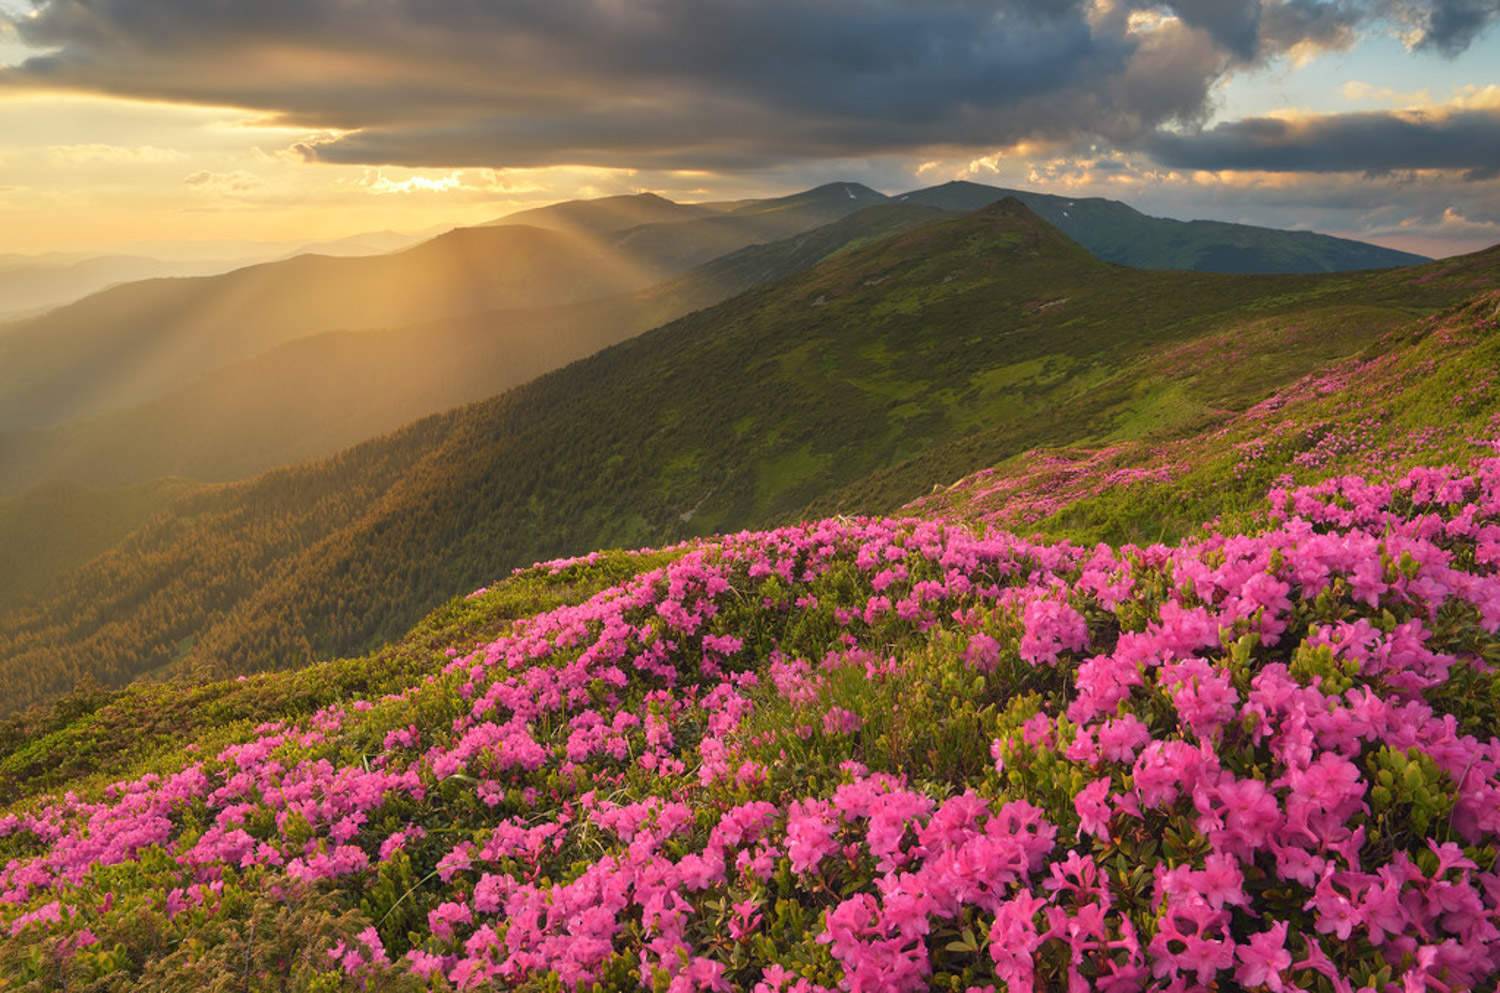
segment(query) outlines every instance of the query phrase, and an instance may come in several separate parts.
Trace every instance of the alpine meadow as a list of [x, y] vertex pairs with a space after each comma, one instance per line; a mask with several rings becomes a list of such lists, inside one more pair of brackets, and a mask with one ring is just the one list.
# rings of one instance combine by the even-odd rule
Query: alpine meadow
[[0, 0], [0, 993], [1493, 993], [1500, 988], [1500, 22], [1500, 6], [1471, 0], [386, 0]]

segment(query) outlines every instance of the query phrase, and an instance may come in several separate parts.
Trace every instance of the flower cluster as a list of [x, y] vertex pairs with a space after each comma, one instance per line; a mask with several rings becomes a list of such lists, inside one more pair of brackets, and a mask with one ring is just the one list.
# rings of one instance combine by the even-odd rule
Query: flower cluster
[[499, 640], [452, 652], [436, 672], [394, 697], [331, 708], [296, 726], [269, 725], [206, 760], [83, 795], [55, 798], [0, 818], [0, 950], [33, 950], [0, 961], [82, 960], [129, 939], [131, 914], [158, 913], [188, 941], [249, 891], [293, 905], [318, 892], [342, 898], [353, 919], [325, 954], [328, 977], [356, 988], [392, 976], [437, 989], [491, 986], [730, 991], [1101, 990], [1485, 991], [1500, 978], [1500, 458], [1468, 470], [1425, 469], [1383, 485], [1352, 477], [1272, 492], [1270, 529], [1142, 548], [1039, 543], [942, 521], [839, 519], [685, 545], [675, 560], [587, 600], [521, 621]]

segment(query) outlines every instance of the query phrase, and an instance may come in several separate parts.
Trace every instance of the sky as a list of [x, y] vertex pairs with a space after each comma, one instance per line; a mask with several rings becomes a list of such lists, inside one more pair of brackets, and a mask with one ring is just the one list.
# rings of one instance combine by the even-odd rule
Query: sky
[[891, 194], [955, 179], [1125, 201], [1149, 213], [1318, 230], [1442, 257], [1500, 241], [1500, 0], [601, 0], [0, 0], [0, 253], [148, 251], [155, 254], [231, 254], [246, 243], [307, 242], [382, 230], [417, 231], [479, 222], [544, 202], [646, 190], [687, 201], [785, 193], [833, 180], [861, 181]]

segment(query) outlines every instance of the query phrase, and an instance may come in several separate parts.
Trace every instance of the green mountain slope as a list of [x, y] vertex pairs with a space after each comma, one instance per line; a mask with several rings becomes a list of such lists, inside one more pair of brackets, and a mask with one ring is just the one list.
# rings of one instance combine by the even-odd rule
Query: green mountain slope
[[51, 484], [14, 497], [0, 498], [0, 548], [3, 552], [5, 566], [0, 571], [0, 610], [10, 607], [113, 546], [175, 500], [196, 488], [188, 480], [167, 478], [119, 488], [104, 489], [68, 484]]
[[1098, 198], [1071, 198], [956, 181], [898, 196], [896, 200], [963, 212], [976, 210], [1006, 197], [1014, 197], [1105, 261], [1149, 269], [1180, 269], [1227, 273], [1312, 273], [1407, 266], [1429, 261], [1424, 257], [1362, 242], [1303, 231], [1288, 231], [1207, 220], [1182, 221], [1148, 216], [1121, 202]]
[[0, 493], [20, 491], [44, 479], [106, 486], [141, 482], [163, 476], [181, 476], [204, 481], [232, 481], [281, 465], [330, 454], [438, 411], [489, 397], [660, 324], [721, 301], [756, 284], [799, 272], [833, 253], [942, 215], [934, 208], [882, 203], [790, 239], [748, 247], [638, 293], [564, 307], [484, 312], [399, 329], [310, 335], [226, 366], [140, 406], [44, 430], [0, 434]]
[[[1303, 484], [1356, 470], [1390, 477], [1414, 465], [1466, 462], [1491, 450], [1500, 428], [1500, 293], [1490, 291], [1437, 315], [1408, 322], [1377, 338], [1359, 354], [1319, 367], [1248, 410], [1230, 413], [1212, 430], [1103, 447], [1085, 444], [1031, 451], [968, 476], [902, 508], [902, 512], [1023, 528], [1080, 542], [1176, 540], [1207, 519], [1221, 518], [1224, 529], [1256, 529], [1266, 490], [1283, 474]], [[398, 690], [441, 664], [445, 647], [497, 636], [517, 618], [583, 599], [605, 586], [670, 561], [680, 552], [642, 553], [607, 552], [565, 569], [532, 568], [493, 583], [482, 597], [453, 596], [392, 643], [365, 658], [338, 659], [301, 670], [195, 685], [141, 683], [122, 690], [91, 689], [21, 718], [0, 721], [0, 806], [66, 785], [110, 781], [154, 763], [186, 761], [185, 741], [227, 741], [265, 720], [295, 721], [354, 695], [373, 699]]]
[[[1496, 452], [1500, 423], [1500, 292], [1491, 291], [1443, 313], [1407, 323], [1379, 336], [1354, 355], [1321, 366], [1247, 409], [1220, 409], [1196, 423], [1138, 440], [1085, 439], [1072, 445], [1027, 451], [982, 469], [908, 505], [922, 514], [951, 515], [1060, 536], [1119, 542], [1175, 541], [1203, 522], [1219, 517], [1230, 528], [1253, 528], [1266, 491], [1282, 479], [1305, 483], [1344, 473], [1375, 473], [1386, 478], [1418, 465], [1464, 464], [1479, 454]], [[1143, 393], [1161, 391], [1169, 382], [1187, 380], [1208, 394], [1224, 388], [1224, 365], [1241, 368], [1259, 352], [1312, 338], [1314, 330], [1293, 329], [1293, 334], [1227, 337], [1163, 351], [1150, 365], [1121, 370], [1121, 378], [1144, 372]], [[1500, 248], [1483, 253], [1500, 266]]]
[[[840, 510], [894, 507], [975, 468], [1038, 445], [1072, 443], [1105, 431], [1126, 440], [1193, 420], [1212, 405], [1243, 406], [1333, 357], [1359, 352], [1385, 329], [1496, 284], [1500, 261], [1491, 253], [1408, 270], [1328, 276], [1252, 277], [1132, 270], [1102, 263], [1012, 200], [970, 216], [936, 222], [836, 255], [811, 269], [657, 329], [490, 401], [439, 416], [339, 457], [200, 495], [69, 578], [65, 590], [30, 611], [4, 617], [0, 672], [15, 706], [67, 688], [84, 670], [111, 684], [145, 673], [200, 669], [232, 672], [297, 665], [389, 640], [455, 589], [476, 586], [512, 565], [601, 546], [636, 545], [786, 518], [841, 491]], [[1316, 329], [1304, 347], [1268, 351], [1250, 386], [1226, 393], [1223, 376], [1136, 398], [1125, 392], [1086, 421], [1055, 413], [1165, 347], [1234, 338], [1274, 321]]]

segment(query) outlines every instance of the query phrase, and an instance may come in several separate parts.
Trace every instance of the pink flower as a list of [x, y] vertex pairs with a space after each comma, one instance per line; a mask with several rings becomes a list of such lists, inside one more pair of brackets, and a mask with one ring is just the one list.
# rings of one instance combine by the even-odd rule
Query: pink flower
[[971, 636], [965, 651], [964, 658], [968, 665], [982, 672], [990, 672], [997, 666], [1000, 655], [1000, 645], [996, 639], [986, 634], [979, 633]]
[[1111, 782], [1107, 776], [1095, 780], [1076, 794], [1074, 801], [1075, 808], [1080, 818], [1080, 833], [1094, 836], [1106, 842], [1110, 840], [1109, 825], [1111, 810], [1108, 800]]
[[1124, 763], [1132, 763], [1137, 751], [1151, 739], [1149, 731], [1144, 723], [1132, 713], [1107, 721], [1097, 730], [1097, 739], [1101, 756], [1106, 760]]
[[1275, 993], [1288, 989], [1283, 977], [1292, 964], [1292, 955], [1284, 948], [1287, 929], [1287, 922], [1278, 922], [1269, 929], [1251, 936], [1247, 944], [1241, 945], [1235, 951], [1240, 963], [1235, 972], [1235, 979], [1247, 988], [1265, 986]]
[[1033, 599], [1024, 607], [1022, 619], [1025, 631], [1020, 644], [1020, 657], [1033, 665], [1056, 664], [1062, 651], [1083, 652], [1088, 644], [1088, 627], [1083, 617], [1067, 603], [1054, 599]]
[[847, 709], [839, 707], [832, 707], [823, 716], [822, 724], [824, 733], [830, 735], [846, 735], [856, 733], [863, 725], [863, 719], [857, 714]]

